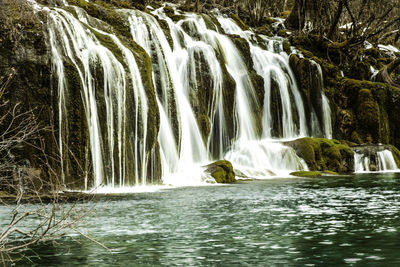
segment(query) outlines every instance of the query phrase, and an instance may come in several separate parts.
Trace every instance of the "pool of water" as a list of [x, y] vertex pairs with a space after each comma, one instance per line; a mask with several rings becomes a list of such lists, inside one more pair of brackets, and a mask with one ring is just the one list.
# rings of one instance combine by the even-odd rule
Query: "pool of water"
[[266, 266], [274, 265], [307, 266], [333, 265], [364, 266], [400, 266], [400, 174], [384, 174], [378, 175], [365, 174], [345, 177], [309, 179], [279, 179], [248, 181], [232, 185], [176, 188], [149, 193], [140, 193], [97, 200], [93, 209], [80, 229], [112, 250], [108, 251], [90, 240], [77, 236], [64, 237], [55, 245], [49, 243], [36, 246], [34, 250], [41, 258], [33, 258], [33, 262], [19, 262], [18, 265], [57, 266]]

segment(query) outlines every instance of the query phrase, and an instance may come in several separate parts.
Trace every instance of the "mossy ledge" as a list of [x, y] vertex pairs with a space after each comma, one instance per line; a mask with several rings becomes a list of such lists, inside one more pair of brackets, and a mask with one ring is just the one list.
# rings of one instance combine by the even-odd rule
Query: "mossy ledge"
[[322, 173], [318, 171], [296, 171], [298, 172], [294, 172], [290, 173], [290, 175], [298, 177], [306, 177], [310, 178], [321, 177], [322, 175]]
[[299, 157], [303, 158], [306, 162], [311, 171], [329, 171], [339, 173], [348, 173], [354, 171], [354, 152], [352, 151], [347, 143], [329, 139], [321, 138], [313, 138], [308, 137], [286, 142], [286, 144], [294, 149]]

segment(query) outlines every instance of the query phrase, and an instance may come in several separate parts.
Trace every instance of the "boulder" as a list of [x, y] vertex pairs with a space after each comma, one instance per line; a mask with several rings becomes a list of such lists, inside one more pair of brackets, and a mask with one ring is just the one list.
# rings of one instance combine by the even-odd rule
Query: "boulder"
[[232, 183], [236, 182], [235, 175], [235, 171], [234, 173], [232, 163], [226, 160], [220, 160], [205, 166], [205, 173], [213, 177], [217, 183]]

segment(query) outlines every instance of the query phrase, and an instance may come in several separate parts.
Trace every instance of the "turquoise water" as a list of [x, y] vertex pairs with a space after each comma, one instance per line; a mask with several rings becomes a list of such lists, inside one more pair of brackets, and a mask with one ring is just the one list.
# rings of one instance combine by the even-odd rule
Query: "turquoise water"
[[59, 240], [58, 245], [48, 244], [37, 245], [34, 249], [40, 258], [33, 258], [34, 263], [26, 262], [17, 265], [58, 266], [269, 266], [273, 265], [308, 266], [332, 265], [363, 266], [400, 266], [400, 174], [383, 174], [379, 175], [362, 175], [334, 178], [302, 179], [278, 179], [250, 181], [224, 186], [188, 187], [171, 189], [150, 193], [141, 193], [111, 198], [102, 198], [96, 202], [95, 208], [80, 228], [111, 249], [111, 253], [92, 241], [78, 237], [78, 242], [74, 241], [72, 236]]

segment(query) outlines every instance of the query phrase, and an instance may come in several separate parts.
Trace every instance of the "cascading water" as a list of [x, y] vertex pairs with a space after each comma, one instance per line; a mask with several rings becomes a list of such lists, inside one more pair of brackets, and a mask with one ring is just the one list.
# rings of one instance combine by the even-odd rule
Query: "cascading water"
[[[61, 152], [66, 151], [65, 144], [69, 142], [63, 139], [68, 136], [68, 113], [66, 102], [70, 93], [66, 89], [65, 64], [64, 57], [71, 64], [76, 72], [82, 87], [81, 95], [86, 116], [90, 146], [90, 153], [94, 179], [93, 185], [97, 187], [103, 184], [107, 184], [112, 186], [134, 184], [128, 180], [128, 175], [135, 178], [135, 184], [146, 184], [147, 156], [146, 147], [147, 125], [147, 100], [136, 61], [131, 51], [123, 45], [116, 36], [107, 33], [88, 24], [87, 14], [81, 8], [73, 7], [78, 19], [70, 13], [60, 8], [49, 9], [49, 33], [52, 50], [53, 70], [58, 78], [59, 106], [60, 110], [59, 124], [60, 132], [59, 138]], [[102, 44], [100, 37], [108, 40], [114, 44], [122, 55], [123, 62], [117, 59], [113, 52]], [[134, 153], [134, 164], [127, 162], [127, 153]], [[133, 95], [131, 99], [133, 103], [128, 103], [127, 95]], [[134, 114], [127, 114], [128, 107], [133, 110]], [[128, 142], [129, 137], [133, 135], [133, 140]], [[128, 128], [127, 121], [133, 123]]]
[[[271, 90], [276, 89], [279, 91], [282, 112], [281, 116], [282, 132], [278, 138], [289, 139], [307, 135], [306, 120], [304, 114], [304, 106], [299, 92], [296, 85], [294, 76], [288, 65], [288, 59], [282, 48], [282, 42], [278, 40], [269, 39], [262, 35], [263, 45], [268, 49], [264, 49], [254, 42], [254, 34], [250, 31], [244, 31], [231, 19], [218, 16], [218, 20], [226, 33], [238, 35], [243, 38], [249, 43], [250, 51], [254, 64], [254, 68], [259, 75], [264, 78], [265, 95], [264, 102], [263, 125], [263, 137], [268, 138], [273, 138], [271, 131], [274, 127], [274, 120], [271, 116], [272, 110]], [[299, 115], [299, 127], [295, 126], [294, 111]], [[274, 81], [277, 88], [272, 88]], [[292, 103], [294, 97], [294, 110]], [[278, 48], [274, 44], [278, 44]]]
[[[288, 56], [282, 49], [282, 39], [262, 36], [256, 40], [252, 31], [242, 31], [232, 20], [219, 16], [214, 21], [198, 14], [174, 12], [181, 18], [175, 22], [165, 13], [163, 7], [149, 13], [127, 9], [115, 10], [129, 26], [131, 36], [126, 36], [143, 48], [150, 57], [152, 65], [152, 79], [160, 121], [157, 145], [164, 184], [194, 184], [202, 181], [202, 166], [213, 160], [224, 158], [229, 159], [243, 176], [261, 178], [273, 175], [286, 175], [294, 170], [307, 169], [306, 163], [296, 155], [293, 149], [281, 144], [285, 140], [316, 135], [317, 128], [323, 128], [325, 137], [332, 138], [329, 102], [322, 92], [323, 126], [315, 118], [315, 126], [310, 128], [307, 123], [303, 101], [292, 72], [288, 64]], [[49, 8], [49, 32], [54, 74], [57, 79], [59, 102], [59, 137], [61, 154], [67, 153], [69, 138], [69, 108], [72, 91], [67, 71], [72, 67], [80, 84], [79, 94], [83, 103], [88, 133], [88, 149], [86, 157], [88, 168], [92, 170], [95, 182], [86, 181], [86, 185], [98, 186], [102, 185], [121, 186], [146, 183], [150, 163], [157, 160], [154, 150], [150, 153], [148, 147], [149, 112], [153, 107], [149, 105], [148, 96], [134, 52], [110, 30], [110, 26], [88, 15], [83, 9], [72, 6], [67, 9], [59, 8]], [[232, 39], [224, 33], [240, 36], [249, 44], [251, 59], [255, 66], [248, 66]], [[264, 82], [264, 99], [260, 97], [252, 79], [256, 73]]]
[[391, 151], [387, 150], [385, 150], [383, 151], [377, 152], [377, 155], [379, 170], [386, 171], [397, 171], [399, 170], [396, 163], [393, 155]]
[[359, 153], [355, 152], [354, 155], [355, 173], [370, 172], [370, 159], [368, 156], [364, 156], [364, 154]]
[[392, 152], [387, 147], [380, 145], [364, 145], [364, 146], [353, 148], [354, 152], [355, 173], [383, 172], [395, 172], [400, 171], [397, 165]]
[[[321, 90], [322, 104], [321, 103], [322, 108], [323, 124], [324, 136], [327, 138], [332, 139], [332, 128], [331, 115], [331, 111], [329, 101], [324, 92]], [[318, 74], [318, 78], [317, 80], [319, 85], [321, 89], [323, 88], [323, 75], [322, 70], [320, 65], [313, 61], [312, 62], [317, 66]]]

